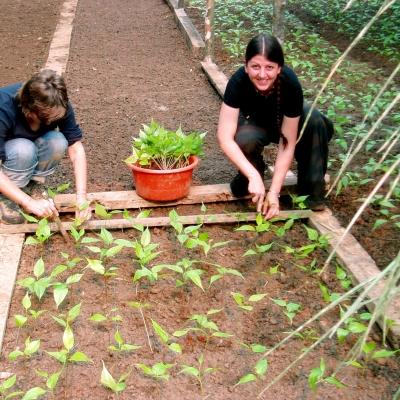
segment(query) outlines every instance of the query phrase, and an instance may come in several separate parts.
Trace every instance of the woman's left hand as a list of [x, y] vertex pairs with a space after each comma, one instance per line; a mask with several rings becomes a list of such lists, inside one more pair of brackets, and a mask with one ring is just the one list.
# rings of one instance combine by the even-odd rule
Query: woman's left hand
[[265, 217], [266, 219], [270, 219], [274, 217], [279, 215], [280, 208], [279, 207], [279, 198], [277, 194], [276, 193], [268, 192], [265, 198], [264, 203], [262, 209], [262, 213]]

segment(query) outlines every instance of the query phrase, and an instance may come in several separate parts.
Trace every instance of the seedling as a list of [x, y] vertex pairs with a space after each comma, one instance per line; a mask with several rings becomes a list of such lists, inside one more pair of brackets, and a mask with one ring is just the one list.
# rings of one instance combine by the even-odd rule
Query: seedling
[[202, 223], [185, 227], [183, 225], [180, 221], [180, 217], [176, 211], [172, 210], [169, 214], [170, 223], [177, 233], [177, 238], [180, 243], [189, 249], [193, 249], [198, 247], [202, 248], [205, 255], [207, 256], [209, 251], [214, 248], [220, 247], [224, 246], [231, 241], [213, 243], [213, 239], [210, 239], [208, 232], [201, 232], [200, 229], [202, 227]]
[[66, 315], [65, 314], [61, 314], [57, 316], [52, 316], [52, 317], [58, 324], [64, 328], [65, 328], [69, 325], [71, 325], [80, 314], [81, 308], [81, 303], [78, 303], [70, 309]]
[[271, 299], [273, 302], [284, 309], [284, 313], [288, 318], [290, 322], [291, 326], [292, 325], [294, 317], [296, 316], [299, 311], [301, 307], [301, 305], [297, 303], [289, 302], [286, 301], [281, 299]]
[[63, 335], [63, 343], [64, 347], [60, 351], [54, 352], [45, 352], [49, 355], [54, 358], [62, 364], [65, 365], [69, 362], [78, 363], [82, 362], [83, 363], [91, 362], [90, 358], [84, 353], [79, 351], [74, 351], [74, 335], [72, 330], [69, 324], [67, 322]]
[[323, 358], [321, 358], [319, 367], [312, 369], [310, 373], [308, 379], [309, 388], [315, 392], [318, 390], [318, 385], [324, 382], [328, 383], [337, 387], [338, 388], [343, 388], [347, 386], [340, 381], [333, 375], [327, 376], [325, 378], [326, 367], [325, 362]]
[[167, 331], [160, 326], [156, 321], [152, 320], [151, 320], [155, 333], [157, 334], [163, 344], [164, 344], [172, 351], [180, 354], [182, 353], [182, 349], [180, 345], [179, 344], [175, 342], [171, 342], [171, 338]]
[[244, 231], [255, 232], [258, 234], [268, 231], [271, 229], [272, 223], [264, 218], [262, 214], [258, 214], [255, 221], [257, 225], [250, 225], [246, 224], [239, 227], [234, 230], [237, 231]]
[[309, 196], [299, 196], [295, 194], [290, 194], [290, 196], [292, 203], [293, 207], [302, 210], [307, 208], [305, 202], [308, 197]]
[[28, 322], [28, 318], [27, 314], [29, 311], [29, 313], [34, 320], [35, 320], [41, 316], [46, 310], [38, 310], [38, 311], [31, 309], [31, 302], [29, 294], [29, 292], [26, 292], [25, 296], [23, 298], [21, 303], [25, 311], [25, 315], [18, 314], [14, 315], [14, 319], [17, 327], [21, 328]]
[[53, 392], [57, 385], [59, 381], [60, 376], [63, 371], [63, 367], [62, 369], [54, 373], [50, 374], [48, 372], [40, 370], [35, 370], [36, 374], [41, 377], [45, 379], [46, 385], [47, 388], [52, 392]]
[[216, 268], [218, 273], [210, 277], [210, 282], [209, 284], [210, 286], [218, 280], [222, 278], [226, 275], [231, 275], [239, 277], [243, 279], [244, 279], [244, 276], [237, 270], [232, 268], [228, 268], [221, 266], [217, 264], [209, 264], [215, 266]]
[[110, 315], [118, 311], [118, 308], [112, 308], [109, 312], [105, 314], [97, 313], [92, 314], [89, 318], [90, 321], [96, 323], [100, 323], [105, 322], [110, 320], [111, 321], [117, 323], [119, 323], [123, 321], [122, 317], [118, 314], [111, 316]]
[[233, 335], [228, 333], [222, 332], [214, 321], [209, 320], [207, 316], [213, 315], [221, 311], [221, 309], [218, 310], [209, 310], [206, 315], [200, 314], [195, 314], [190, 317], [189, 320], [194, 322], [196, 326], [182, 329], [174, 332], [172, 336], [178, 337], [182, 337], [186, 335], [191, 332], [199, 333], [204, 336], [205, 348], [212, 337], [226, 338], [233, 337]]
[[243, 255], [244, 257], [249, 256], [257, 256], [261, 257], [264, 254], [271, 250], [272, 247], [274, 242], [272, 242], [267, 244], [261, 245], [255, 244], [255, 247], [256, 248], [247, 250]]
[[142, 347], [143, 346], [133, 344], [125, 343], [118, 329], [117, 329], [114, 335], [115, 343], [115, 345], [111, 345], [107, 348], [112, 351], [121, 352], [125, 351], [127, 352], [136, 350]]
[[101, 260], [103, 263], [105, 259], [114, 257], [122, 250], [122, 246], [120, 245], [113, 246], [114, 242], [114, 238], [110, 232], [104, 228], [102, 228], [100, 234], [96, 234], [99, 238], [99, 239], [91, 237], [86, 237], [82, 239], [82, 243], [93, 243], [97, 242], [102, 241], [104, 246], [103, 248], [96, 246], [85, 246], [94, 253], [99, 254]]
[[241, 377], [237, 383], [236, 382], [235, 386], [255, 381], [261, 379], [263, 379], [265, 375], [268, 368], [268, 361], [263, 358], [258, 361], [253, 369], [253, 372], [245, 375]]
[[119, 393], [126, 389], [126, 384], [125, 382], [129, 375], [130, 375], [130, 370], [128, 373], [122, 374], [118, 380], [116, 381], [115, 379], [110, 373], [106, 367], [103, 360], [102, 361], [103, 366], [100, 381], [103, 386], [109, 389], [116, 394], [118, 399], [118, 393]]
[[252, 303], [261, 301], [266, 295], [267, 294], [254, 294], [249, 296], [247, 300], [246, 300], [245, 296], [240, 293], [236, 292], [231, 292], [231, 294], [239, 308], [246, 311], [251, 311], [253, 310], [253, 306], [248, 304], [248, 302]]
[[0, 385], [0, 394], [1, 398], [8, 399], [18, 396], [23, 394], [24, 393], [19, 391], [15, 392], [11, 392], [7, 394], [6, 392], [7, 392], [15, 385], [17, 380], [17, 376], [15, 375], [16, 374], [12, 375], [8, 378], [2, 383]]
[[362, 348], [362, 352], [364, 356], [367, 363], [373, 360], [382, 359], [392, 357], [396, 355], [400, 350], [398, 350], [376, 349], [376, 343], [372, 341], [364, 344]]
[[249, 345], [245, 343], [240, 343], [241, 346], [253, 352], [254, 353], [264, 353], [267, 349], [267, 347], [263, 345], [256, 343], [254, 343]]
[[160, 362], [158, 363], [157, 363], [152, 366], [148, 366], [145, 364], [139, 363], [135, 364], [145, 375], [157, 380], [168, 380], [170, 376], [169, 373], [169, 369], [170, 369], [176, 364], [168, 364]]
[[117, 210], [107, 211], [107, 210], [102, 204], [96, 203], [95, 208], [95, 213], [99, 218], [104, 219], [111, 219], [114, 214], [117, 214], [122, 212], [121, 210]]
[[29, 358], [36, 353], [37, 353], [40, 347], [40, 340], [32, 340], [32, 342], [29, 336], [25, 341], [25, 347], [23, 351], [17, 349], [11, 352], [8, 356], [8, 357], [11, 361], [15, 361], [17, 358], [22, 357]]
[[203, 394], [204, 384], [204, 380], [205, 376], [218, 370], [216, 369], [218, 368], [207, 367], [209, 368], [204, 368], [204, 356], [202, 353], [198, 358], [197, 360], [198, 364], [198, 368], [197, 368], [193, 366], [183, 364], [180, 366], [184, 367], [177, 373], [180, 374], [184, 374], [196, 379], [199, 385], [201, 394]]
[[38, 219], [25, 213], [21, 212], [26, 220], [33, 223], [37, 223], [38, 225], [34, 236], [29, 236], [25, 241], [25, 245], [34, 245], [38, 244], [43, 245], [52, 235], [48, 221], [46, 218]]

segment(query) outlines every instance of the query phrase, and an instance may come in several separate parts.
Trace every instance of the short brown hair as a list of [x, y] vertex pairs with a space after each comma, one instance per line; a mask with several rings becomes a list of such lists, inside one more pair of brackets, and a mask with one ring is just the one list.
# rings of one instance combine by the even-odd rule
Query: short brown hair
[[64, 78], [53, 70], [45, 69], [35, 74], [22, 86], [17, 95], [23, 111], [29, 111], [38, 112], [55, 107], [61, 107], [66, 110], [68, 106], [68, 96]]

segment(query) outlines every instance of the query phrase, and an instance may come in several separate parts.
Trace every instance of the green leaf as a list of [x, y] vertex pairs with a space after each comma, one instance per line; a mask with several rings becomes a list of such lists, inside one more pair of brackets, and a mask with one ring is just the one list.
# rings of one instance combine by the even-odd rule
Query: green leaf
[[22, 300], [22, 304], [25, 310], [27, 310], [31, 308], [31, 302], [30, 297], [28, 292], [27, 291], [23, 299]]
[[105, 268], [100, 260], [96, 259], [87, 259], [88, 262], [87, 267], [88, 267], [93, 270], [93, 271], [102, 275], [104, 275], [105, 271]]
[[174, 352], [180, 354], [182, 353], [182, 349], [180, 345], [181, 344], [175, 343], [170, 343], [168, 347]]
[[265, 374], [268, 368], [268, 361], [265, 359], [260, 359], [257, 363], [254, 368], [254, 370], [259, 377], [263, 377]]
[[21, 400], [35, 400], [44, 395], [46, 392], [45, 390], [39, 387], [35, 387], [30, 389], [29, 389], [22, 398]]
[[66, 285], [74, 284], [79, 282], [83, 276], [83, 274], [76, 274], [69, 276], [66, 281]]
[[68, 319], [69, 323], [70, 322], [74, 321], [80, 314], [81, 308], [81, 303], [78, 303], [69, 310], [67, 319]]
[[64, 284], [62, 283], [58, 283], [54, 285], [53, 294], [54, 298], [57, 308], [58, 308], [63, 301], [67, 295], [69, 290], [68, 287]]
[[52, 374], [47, 380], [46, 385], [48, 389], [53, 390], [54, 390], [57, 385], [59, 378], [62, 372], [62, 370], [61, 370], [57, 372]]
[[63, 364], [65, 364], [67, 360], [67, 352], [64, 350], [62, 350], [58, 352], [45, 352], [49, 355], [54, 358], [58, 361]]
[[196, 377], [196, 378], [200, 376], [200, 371], [196, 368], [191, 366], [183, 365], [181, 366], [183, 366], [182, 370], [177, 373], [180, 374], [182, 373], [187, 375]]
[[13, 350], [15, 351], [10, 352], [8, 356], [9, 360], [14, 361], [19, 357], [24, 355], [24, 353], [22, 351], [18, 350]]
[[103, 361], [102, 360], [103, 367], [100, 381], [102, 385], [110, 389], [115, 392], [117, 391], [117, 384], [115, 380], [107, 369]]
[[34, 266], [34, 270], [33, 271], [36, 278], [38, 278], [42, 276], [44, 274], [45, 270], [44, 266], [44, 262], [42, 258], [40, 258], [35, 264]]
[[102, 322], [107, 320], [107, 317], [101, 314], [97, 313], [95, 314], [93, 314], [89, 319], [90, 321], [97, 322]]
[[252, 351], [252, 352], [257, 353], [262, 353], [266, 351], [267, 349], [267, 347], [263, 345], [259, 344], [251, 344], [250, 347]]
[[383, 350], [379, 350], [373, 353], [372, 358], [373, 359], [378, 359], [391, 357], [395, 355], [398, 351], [393, 351], [382, 349]]
[[324, 379], [326, 382], [339, 388], [344, 388], [347, 386], [333, 376], [330, 376]]
[[257, 302], [263, 299], [266, 295], [267, 294], [254, 294], [256, 295], [251, 295], [248, 300], [248, 301], [253, 302]]
[[257, 379], [255, 375], [251, 373], [249, 373], [240, 378], [240, 379], [236, 385], [238, 385], [248, 383], [254, 381], [258, 380]]
[[85, 353], [78, 351], [77, 350], [70, 358], [69, 356], [69, 361], [74, 362], [82, 362], [84, 363], [91, 362], [91, 360]]
[[256, 255], [258, 254], [255, 250], [251, 249], [247, 250], [243, 255], [243, 257]]
[[68, 352], [73, 348], [74, 344], [74, 336], [72, 330], [68, 324], [67, 325], [63, 334], [63, 342], [64, 346]]
[[152, 318], [151, 320], [152, 324], [154, 329], [156, 333], [164, 344], [168, 344], [167, 343], [169, 339], [169, 336], [167, 332], [155, 321]]
[[1, 395], [2, 391], [5, 391], [9, 389], [14, 386], [16, 382], [17, 376], [14, 374], [3, 382], [0, 386], [0, 393]]
[[14, 315], [15, 322], [17, 327], [19, 328], [23, 326], [24, 326], [27, 321], [27, 317], [26, 316], [17, 314], [18, 315]]
[[24, 353], [25, 355], [30, 356], [37, 352], [39, 350], [40, 346], [40, 340], [35, 340], [31, 341], [29, 337], [28, 337], [25, 342], [25, 346]]
[[201, 270], [195, 269], [197, 270], [191, 270], [186, 272], [185, 274], [193, 283], [204, 291], [204, 289], [202, 285], [201, 277], [200, 277], [203, 271]]

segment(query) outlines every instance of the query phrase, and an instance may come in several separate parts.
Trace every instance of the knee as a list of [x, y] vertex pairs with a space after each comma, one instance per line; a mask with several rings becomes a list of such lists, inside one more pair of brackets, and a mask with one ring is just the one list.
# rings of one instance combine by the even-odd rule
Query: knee
[[264, 135], [256, 129], [251, 129], [254, 127], [247, 126], [239, 128], [235, 136], [235, 141], [243, 152], [246, 154], [257, 153], [261, 153], [263, 149], [266, 144]]
[[45, 154], [45, 159], [60, 160], [62, 159], [68, 147], [68, 143], [63, 134], [57, 131], [53, 131], [48, 133], [44, 136], [36, 140], [37, 145]]
[[36, 166], [38, 161], [37, 149], [35, 145], [32, 141], [25, 139], [16, 139], [5, 142], [6, 160], [4, 166], [16, 171], [21, 171], [30, 169]]

